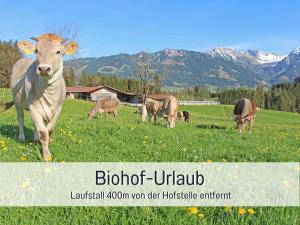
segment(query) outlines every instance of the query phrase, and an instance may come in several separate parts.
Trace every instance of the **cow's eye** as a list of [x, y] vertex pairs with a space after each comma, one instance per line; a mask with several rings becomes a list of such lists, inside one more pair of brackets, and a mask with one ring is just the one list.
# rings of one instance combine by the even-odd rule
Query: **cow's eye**
[[60, 54], [62, 52], [58, 51], [57, 50], [56, 54]]

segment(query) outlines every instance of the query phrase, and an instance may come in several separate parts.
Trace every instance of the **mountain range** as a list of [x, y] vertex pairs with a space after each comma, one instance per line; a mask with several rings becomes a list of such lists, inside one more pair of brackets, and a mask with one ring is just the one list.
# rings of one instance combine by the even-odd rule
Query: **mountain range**
[[164, 85], [171, 86], [188, 86], [197, 85], [211, 88], [222, 87], [254, 87], [260, 83], [268, 85], [284, 82], [293, 82], [296, 77], [300, 76], [300, 48], [296, 49], [289, 54], [284, 56], [256, 50], [239, 51], [229, 48], [215, 48], [208, 52], [201, 52], [184, 50], [166, 49], [153, 53], [142, 52], [135, 54], [122, 54], [93, 58], [77, 58], [66, 62], [67, 68], [73, 68], [78, 79], [84, 70], [88, 74], [98, 75], [96, 74], [115, 75], [122, 77], [130, 77], [137, 78], [139, 65], [147, 59], [151, 61], [151, 68], [153, 73], [159, 75]]

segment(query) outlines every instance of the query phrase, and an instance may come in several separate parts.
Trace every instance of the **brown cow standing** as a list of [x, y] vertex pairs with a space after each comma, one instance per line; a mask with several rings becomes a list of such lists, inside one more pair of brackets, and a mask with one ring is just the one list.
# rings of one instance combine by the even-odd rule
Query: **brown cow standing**
[[97, 101], [95, 106], [88, 112], [88, 118], [91, 119], [92, 119], [95, 114], [96, 113], [100, 113], [102, 116], [102, 113], [112, 113], [114, 117], [116, 117], [119, 104], [119, 100], [117, 99], [101, 99]]
[[238, 100], [233, 104], [235, 104], [233, 112], [234, 119], [236, 123], [240, 133], [242, 133], [244, 130], [247, 124], [249, 124], [249, 129], [251, 134], [252, 130], [252, 129], [256, 116], [257, 109], [256, 108], [256, 104], [252, 101], [246, 98], [243, 98]]

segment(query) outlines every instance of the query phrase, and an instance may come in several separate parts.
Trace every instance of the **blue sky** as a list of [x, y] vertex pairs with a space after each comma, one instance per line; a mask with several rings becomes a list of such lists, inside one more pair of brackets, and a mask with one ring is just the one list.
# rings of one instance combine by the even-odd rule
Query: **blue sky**
[[81, 47], [79, 57], [110, 55], [120, 53], [135, 53], [141, 51], [153, 52], [166, 48], [183, 49], [199, 51], [206, 51], [214, 47], [230, 47], [238, 49], [258, 49], [282, 54], [286, 54], [300, 45], [300, 1], [263, 1], [253, 0], [249, 1], [227, 0], [220, 1], [174, 0], [170, 1], [146, 0], [86, 0], [82, 1], [54, 0], [50, 1], [34, 0], [23, 1], [15, 0], [2, 2], [0, 10], [0, 40], [17, 39], [28, 39], [55, 28], [59, 29], [65, 26], [76, 28], [80, 31], [77, 40]]

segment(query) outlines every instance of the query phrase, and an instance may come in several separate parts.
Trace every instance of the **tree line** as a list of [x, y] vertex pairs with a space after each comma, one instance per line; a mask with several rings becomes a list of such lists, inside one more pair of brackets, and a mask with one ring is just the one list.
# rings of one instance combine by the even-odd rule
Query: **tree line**
[[273, 85], [270, 89], [263, 85], [259, 85], [254, 89], [238, 88], [226, 89], [219, 91], [217, 95], [222, 105], [223, 104], [233, 104], [235, 100], [242, 98], [248, 98], [254, 101], [258, 107], [265, 109], [269, 109], [281, 111], [300, 112], [300, 84], [297, 80], [293, 83], [285, 83]]
[[18, 49], [17, 44], [16, 42], [12, 41], [0, 41], [0, 86], [5, 88], [9, 87], [11, 74], [12, 74], [12, 68], [15, 62], [22, 57], [22, 55]]

